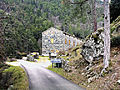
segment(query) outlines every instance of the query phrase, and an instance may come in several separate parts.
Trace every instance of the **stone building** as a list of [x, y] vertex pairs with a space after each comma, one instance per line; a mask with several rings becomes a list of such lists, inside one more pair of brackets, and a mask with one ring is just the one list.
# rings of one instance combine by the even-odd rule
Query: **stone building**
[[42, 55], [47, 56], [48, 56], [50, 52], [52, 54], [55, 55], [60, 51], [65, 51], [69, 49], [70, 48], [75, 47], [75, 46], [80, 44], [81, 40], [69, 34], [55, 28], [52, 27], [47, 30], [43, 32], [42, 33]]

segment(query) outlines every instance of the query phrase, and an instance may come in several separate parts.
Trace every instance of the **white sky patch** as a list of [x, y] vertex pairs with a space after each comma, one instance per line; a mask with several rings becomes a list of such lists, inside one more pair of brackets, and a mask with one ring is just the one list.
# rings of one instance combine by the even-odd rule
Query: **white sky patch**
[[[108, 1], [111, 2], [111, 0]], [[103, 1], [105, 0], [100, 0]]]

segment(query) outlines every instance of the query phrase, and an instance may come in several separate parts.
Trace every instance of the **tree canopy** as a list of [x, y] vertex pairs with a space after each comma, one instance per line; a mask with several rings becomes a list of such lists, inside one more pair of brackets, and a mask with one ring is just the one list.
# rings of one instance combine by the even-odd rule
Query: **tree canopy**
[[[3, 25], [3, 29], [5, 37], [5, 45], [6, 50], [5, 50], [7, 55], [15, 55], [19, 50], [19, 52], [23, 52], [40, 51], [41, 49], [41, 45], [38, 45], [38, 40], [42, 38], [42, 32], [46, 30], [51, 27], [55, 27], [68, 33], [73, 34], [77, 37], [82, 38], [84, 38], [93, 31], [93, 27], [91, 7], [91, 3], [90, 1], [86, 1], [82, 4], [85, 4], [81, 6], [78, 4], [70, 4], [66, 6], [64, 0], [1, 0], [0, 5], [0, 15], [3, 16], [7, 16], [8, 18], [2, 21]], [[102, 8], [98, 6], [97, 10], [98, 14], [102, 12]], [[100, 21], [104, 21], [102, 20], [100, 14], [96, 15], [100, 18], [97, 18], [98, 22]], [[85, 1], [83, 0], [75, 0], [78, 1]], [[98, 3], [100, 3], [99, 0]]]
[[117, 18], [119, 15], [120, 17], [120, 0], [111, 0], [110, 9], [111, 22]]

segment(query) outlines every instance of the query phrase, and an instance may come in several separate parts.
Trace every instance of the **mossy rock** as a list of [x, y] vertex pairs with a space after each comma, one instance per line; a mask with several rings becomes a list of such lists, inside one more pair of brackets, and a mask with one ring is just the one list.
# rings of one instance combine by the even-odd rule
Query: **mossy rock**
[[111, 28], [111, 33], [113, 33], [113, 32], [116, 28], [117, 27], [113, 26]]
[[86, 41], [91, 37], [97, 40], [99, 39], [99, 35], [103, 32], [104, 32], [104, 28], [100, 28], [95, 32], [94, 32], [86, 37], [85, 41]]
[[111, 33], [113, 33], [113, 31], [117, 29], [120, 25], [120, 15], [116, 20], [112, 22], [110, 26], [111, 28]]
[[75, 51], [80, 48], [80, 46], [76, 46], [76, 47], [71, 50], [74, 51]]
[[92, 35], [88, 35], [85, 40], [85, 41], [89, 39], [91, 36]]
[[93, 33], [92, 36], [94, 39], [98, 39], [99, 38], [97, 34], [95, 33]]
[[102, 27], [103, 28], [98, 28], [98, 30], [96, 30], [100, 33], [104, 32], [104, 28]]
[[118, 16], [116, 20], [115, 18], [115, 22], [114, 20], [111, 25], [115, 25], [116, 23], [120, 22], [120, 16]]

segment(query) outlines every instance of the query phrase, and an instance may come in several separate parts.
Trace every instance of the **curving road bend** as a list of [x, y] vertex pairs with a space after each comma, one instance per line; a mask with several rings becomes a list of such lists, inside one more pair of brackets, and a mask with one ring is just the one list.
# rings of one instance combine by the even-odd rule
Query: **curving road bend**
[[34, 63], [25, 61], [20, 61], [20, 63], [27, 73], [29, 81], [29, 89], [32, 90], [84, 90], [86, 89], [82, 88], [75, 84], [70, 81], [69, 81], [53, 72], [49, 70], [45, 69], [46, 68], [38, 63]]

